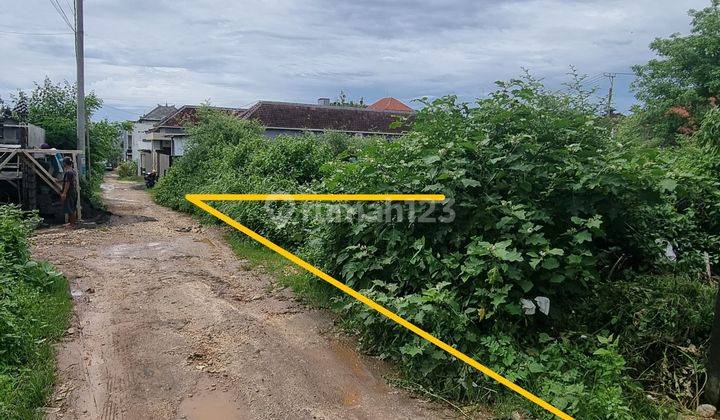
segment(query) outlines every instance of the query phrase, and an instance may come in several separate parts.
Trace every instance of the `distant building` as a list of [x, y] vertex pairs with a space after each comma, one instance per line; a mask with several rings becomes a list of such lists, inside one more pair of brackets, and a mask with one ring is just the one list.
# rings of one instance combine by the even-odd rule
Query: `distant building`
[[[377, 135], [389, 137], [399, 136], [408, 128], [404, 126], [394, 127], [393, 123], [401, 118], [411, 116], [412, 109], [404, 110], [377, 110], [370, 107], [366, 108], [324, 105], [325, 101], [321, 98], [318, 105], [295, 103], [264, 101], [260, 101], [239, 116], [244, 119], [259, 121], [265, 128], [267, 137], [275, 137], [279, 135], [295, 135], [307, 132], [321, 133], [329, 131], [335, 131], [361, 136]], [[398, 104], [403, 105], [400, 101], [395, 100]]]
[[148, 171], [153, 168], [153, 164], [152, 153], [153, 155], [152, 143], [147, 137], [146, 132], [152, 128], [156, 124], [178, 110], [174, 105], [158, 105], [146, 114], [142, 116], [134, 123], [132, 132], [130, 135], [132, 143], [131, 154], [131, 159], [137, 163], [139, 174], [142, 174], [142, 170]]
[[[173, 159], [184, 154], [187, 133], [184, 126], [195, 122], [197, 118], [197, 111], [201, 106], [189, 105], [185, 105], [170, 114], [147, 130], [146, 139], [151, 142], [152, 158], [152, 169], [157, 171], [158, 175], [162, 176], [172, 163]], [[227, 112], [238, 116], [245, 112], [247, 109], [233, 108], [211, 107], [211, 108]]]
[[[248, 109], [213, 107], [242, 119], [255, 120], [264, 126], [266, 136], [272, 138], [282, 135], [300, 135], [307, 132], [319, 134], [330, 131], [362, 136], [383, 136], [388, 138], [397, 137], [407, 130], [413, 110], [395, 98], [384, 98], [366, 108], [328, 105], [328, 98], [320, 98], [317, 104], [309, 104], [267, 101], [260, 101]], [[161, 177], [176, 158], [184, 155], [187, 137], [186, 126], [195, 122], [199, 105], [185, 105], [178, 109], [174, 107], [158, 107], [138, 120], [132, 135], [133, 142], [143, 145], [138, 148], [139, 159], [133, 155], [133, 160], [138, 160], [139, 171], [155, 170]], [[400, 126], [396, 126], [396, 121], [406, 119]], [[157, 120], [159, 114], [166, 114], [164, 118]]]
[[122, 150], [122, 156], [123, 160], [130, 161], [132, 160], [132, 156], [133, 146], [132, 142], [133, 136], [133, 132], [130, 130], [121, 129], [118, 130], [118, 134], [117, 141], [120, 146]]

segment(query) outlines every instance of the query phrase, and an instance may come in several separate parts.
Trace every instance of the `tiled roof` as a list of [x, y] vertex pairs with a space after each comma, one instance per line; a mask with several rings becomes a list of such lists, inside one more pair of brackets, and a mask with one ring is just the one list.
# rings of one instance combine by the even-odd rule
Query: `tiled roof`
[[[197, 121], [197, 110], [201, 107], [194, 105], [185, 105], [156, 124], [150, 131], [154, 131], [160, 128], [177, 128], [185, 126], [188, 123], [193, 123]], [[211, 107], [210, 108], [229, 112], [238, 116], [244, 113], [246, 109], [237, 108]]]
[[300, 130], [331, 130], [360, 133], [370, 133], [399, 134], [407, 129], [407, 127], [390, 128], [392, 124], [400, 117], [411, 115], [406, 112], [397, 112], [381, 111], [365, 108], [344, 107], [265, 101], [260, 101], [244, 113], [241, 117], [246, 119], [257, 120], [267, 128], [291, 129]]
[[394, 98], [390, 97], [386, 97], [381, 99], [367, 107], [370, 109], [381, 111], [412, 112], [412, 109], [400, 101]]
[[140, 120], [160, 121], [168, 116], [173, 113], [177, 111], [177, 108], [173, 105], [168, 106], [158, 105], [155, 108], [146, 114], [140, 117]]

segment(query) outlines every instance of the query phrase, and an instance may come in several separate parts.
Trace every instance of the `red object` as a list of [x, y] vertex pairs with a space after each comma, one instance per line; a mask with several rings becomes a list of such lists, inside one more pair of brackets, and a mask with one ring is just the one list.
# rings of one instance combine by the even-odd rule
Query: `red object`
[[390, 97], [386, 97], [381, 99], [374, 103], [368, 106], [368, 110], [369, 109], [380, 111], [388, 111], [409, 112], [414, 111], [409, 107], [400, 101], [394, 98]]

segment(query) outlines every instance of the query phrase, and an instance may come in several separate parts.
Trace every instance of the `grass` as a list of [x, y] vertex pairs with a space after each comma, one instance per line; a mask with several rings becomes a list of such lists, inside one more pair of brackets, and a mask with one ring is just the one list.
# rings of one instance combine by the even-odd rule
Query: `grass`
[[246, 268], [259, 268], [276, 279], [279, 286], [290, 288], [307, 303], [317, 307], [335, 309], [340, 305], [336, 297], [340, 295], [337, 290], [325, 282], [296, 266], [275, 252], [242, 235], [235, 232], [229, 232], [226, 236], [227, 241], [237, 256], [246, 260]]
[[21, 280], [10, 285], [0, 295], [0, 321], [7, 325], [0, 325], [0, 332], [9, 331], [13, 337], [5, 337], [5, 345], [11, 348], [0, 349], [0, 419], [29, 419], [42, 418], [43, 414], [37, 409], [44, 406], [52, 392], [55, 379], [55, 361], [52, 343], [63, 335], [68, 325], [72, 304], [66, 278], [50, 268], [49, 264], [42, 265], [46, 270], [35, 270], [32, 274], [46, 273], [45, 283], [42, 288], [35, 287]]

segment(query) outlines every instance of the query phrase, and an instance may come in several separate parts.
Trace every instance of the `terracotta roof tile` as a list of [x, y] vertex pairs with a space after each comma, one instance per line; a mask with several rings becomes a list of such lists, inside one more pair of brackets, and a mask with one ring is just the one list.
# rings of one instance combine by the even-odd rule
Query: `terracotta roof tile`
[[369, 109], [380, 111], [412, 112], [412, 109], [400, 101], [394, 98], [390, 97], [385, 97], [368, 106]]

